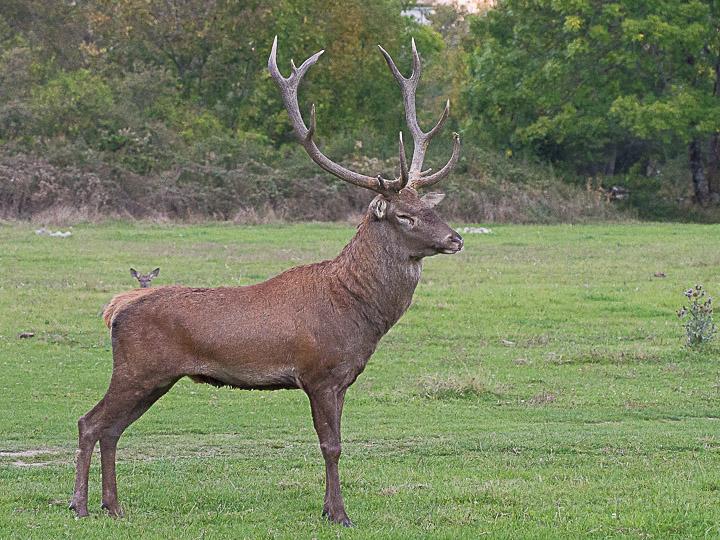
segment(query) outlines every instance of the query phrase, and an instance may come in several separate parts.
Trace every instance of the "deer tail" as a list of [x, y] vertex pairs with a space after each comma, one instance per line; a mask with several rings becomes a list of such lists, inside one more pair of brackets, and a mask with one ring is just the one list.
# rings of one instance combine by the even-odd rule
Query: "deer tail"
[[125, 307], [142, 297], [157, 291], [160, 288], [140, 288], [118, 294], [113, 297], [108, 305], [104, 308], [102, 316], [105, 323], [108, 328], [111, 328], [112, 322], [115, 315]]

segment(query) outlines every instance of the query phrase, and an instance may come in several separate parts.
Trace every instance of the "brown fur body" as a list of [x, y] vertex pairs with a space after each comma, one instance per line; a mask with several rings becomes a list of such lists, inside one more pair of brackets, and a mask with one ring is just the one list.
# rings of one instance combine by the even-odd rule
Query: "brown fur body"
[[[115, 296], [102, 315], [112, 331], [115, 367], [125, 367], [154, 380], [159, 375], [168, 385], [184, 375], [197, 381], [248, 389], [306, 388], [329, 376], [341, 386], [349, 386], [364, 368], [380, 339], [407, 309], [420, 276], [421, 261], [392, 261], [362, 251], [368, 226], [364, 224], [355, 239], [336, 259], [291, 269], [265, 282], [252, 286], [204, 289], [173, 286], [134, 290]], [[127, 358], [142, 359], [139, 365], [123, 366]], [[364, 275], [387, 278], [368, 282]]]

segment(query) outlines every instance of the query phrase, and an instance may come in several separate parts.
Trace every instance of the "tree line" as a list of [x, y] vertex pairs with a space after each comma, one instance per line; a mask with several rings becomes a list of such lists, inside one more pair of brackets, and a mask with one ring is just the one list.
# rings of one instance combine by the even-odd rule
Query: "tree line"
[[[300, 61], [321, 48], [327, 51], [303, 88], [302, 105], [309, 108], [309, 96], [317, 107], [319, 141], [337, 158], [392, 157], [404, 119], [399, 92], [376, 46], [381, 43], [409, 72], [411, 36], [416, 40], [425, 65], [418, 113], [427, 125], [435, 120], [448, 96], [452, 102], [451, 128], [461, 131], [466, 151], [495, 151], [508, 161], [538, 161], [549, 163], [572, 183], [590, 177], [624, 179], [639, 185], [670, 181], [659, 173], [667, 162], [681, 163], [696, 203], [707, 206], [720, 200], [720, 5], [712, 0], [620, 0], [501, 0], [490, 10], [472, 16], [439, 7], [426, 26], [405, 15], [413, 2], [394, 0], [75, 0], [71, 1], [5, 0], [0, 17], [0, 142], [3, 155], [39, 156], [55, 165], [119, 171], [142, 177], [157, 176], [183, 162], [233, 171], [252, 159], [271, 169], [283, 169], [294, 156], [291, 133], [279, 95], [265, 69], [270, 42], [276, 33], [281, 41], [279, 64], [289, 70], [290, 58]], [[213, 185], [213, 180], [196, 173], [187, 182]]]

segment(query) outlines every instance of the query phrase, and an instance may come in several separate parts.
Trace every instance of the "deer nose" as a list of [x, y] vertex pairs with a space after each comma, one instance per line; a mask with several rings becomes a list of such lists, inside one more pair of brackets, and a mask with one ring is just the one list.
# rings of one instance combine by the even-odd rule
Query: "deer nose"
[[461, 236], [457, 232], [453, 231], [453, 232], [445, 237], [445, 245], [452, 246], [443, 251], [443, 253], [456, 253], [460, 251], [463, 247], [463, 240]]

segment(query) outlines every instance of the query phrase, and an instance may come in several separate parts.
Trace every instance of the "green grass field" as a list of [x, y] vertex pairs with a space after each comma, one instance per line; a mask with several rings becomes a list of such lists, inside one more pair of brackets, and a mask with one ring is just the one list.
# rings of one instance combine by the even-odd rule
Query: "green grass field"
[[[677, 225], [497, 226], [492, 235], [467, 235], [464, 253], [428, 259], [411, 309], [381, 343], [365, 372], [348, 392], [343, 422], [344, 442], [341, 473], [347, 510], [357, 527], [346, 530], [321, 520], [324, 470], [305, 395], [298, 391], [252, 392], [215, 388], [183, 380], [125, 432], [118, 449], [118, 492], [127, 517], [115, 521], [100, 512], [99, 455], [94, 457], [90, 488], [91, 518], [76, 521], [67, 507], [72, 492], [77, 419], [103, 396], [111, 369], [110, 341], [99, 312], [113, 294], [134, 286], [127, 269], [162, 269], [154, 284], [241, 285], [258, 282], [288, 267], [334, 256], [354, 233], [352, 227], [337, 225], [268, 226], [109, 224], [75, 227], [70, 239], [37, 237], [30, 226], [0, 226], [0, 538], [312, 538], [482, 538], [720, 538], [720, 346], [687, 351], [675, 312], [683, 302], [682, 290], [700, 281], [711, 294], [720, 294], [720, 226]], [[36, 333], [33, 339], [18, 339], [23, 330]]]

